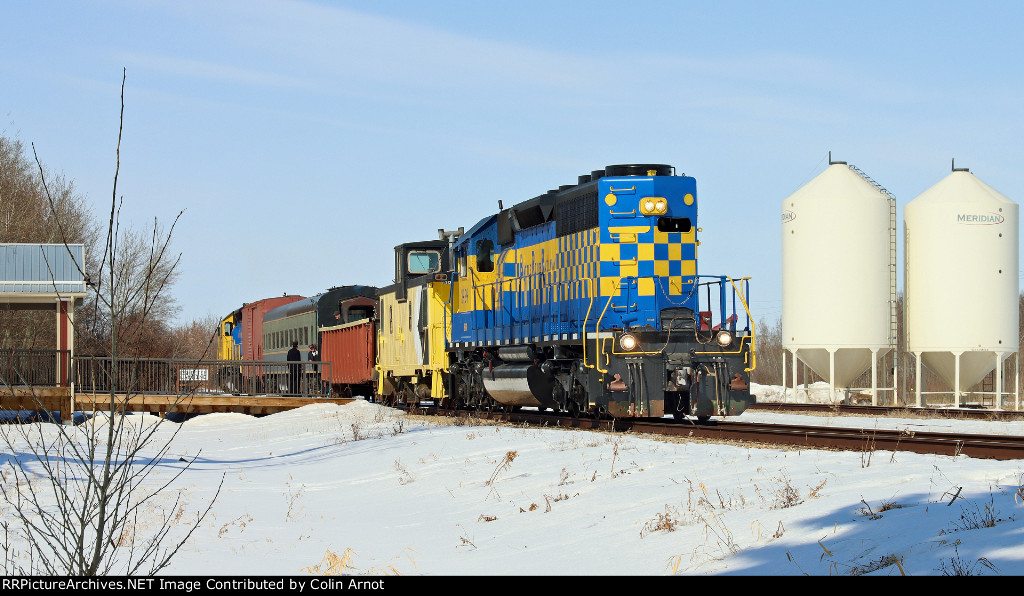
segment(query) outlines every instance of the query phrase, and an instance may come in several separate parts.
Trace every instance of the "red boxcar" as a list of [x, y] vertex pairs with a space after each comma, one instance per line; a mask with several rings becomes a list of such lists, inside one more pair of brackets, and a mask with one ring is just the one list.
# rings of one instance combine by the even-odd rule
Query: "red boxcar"
[[242, 360], [263, 360], [263, 317], [266, 312], [276, 307], [303, 299], [303, 296], [295, 295], [284, 295], [286, 296], [264, 299], [245, 304], [242, 309]]

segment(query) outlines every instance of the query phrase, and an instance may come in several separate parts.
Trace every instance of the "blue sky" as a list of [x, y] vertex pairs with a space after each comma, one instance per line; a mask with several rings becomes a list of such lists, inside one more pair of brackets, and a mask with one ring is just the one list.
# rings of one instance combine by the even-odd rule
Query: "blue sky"
[[700, 273], [751, 276], [754, 316], [774, 319], [781, 315], [780, 203], [827, 166], [828, 153], [857, 166], [896, 195], [901, 207], [948, 174], [952, 159], [1016, 202], [1024, 196], [1022, 75], [1024, 2], [630, 2], [354, 2], [217, 1], [93, 2], [7, 0], [0, 9], [0, 131], [34, 145], [44, 163], [72, 178], [100, 213], [108, 211], [115, 163], [122, 69], [127, 71], [119, 185], [124, 221], [142, 228], [156, 218], [167, 224], [184, 208], [173, 243], [183, 258], [176, 292], [183, 320], [225, 314], [245, 302], [285, 293], [311, 295], [342, 284], [388, 285], [393, 277], [393, 247], [402, 242], [436, 238], [437, 228], [467, 228], [496, 209], [576, 181], [576, 176], [615, 163], [669, 163], [697, 180], [701, 210]]

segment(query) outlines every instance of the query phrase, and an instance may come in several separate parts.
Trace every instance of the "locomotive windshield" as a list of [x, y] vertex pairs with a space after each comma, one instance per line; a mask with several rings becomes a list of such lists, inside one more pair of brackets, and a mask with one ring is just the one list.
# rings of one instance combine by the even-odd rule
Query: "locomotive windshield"
[[420, 251], [410, 251], [407, 258], [408, 270], [410, 274], [417, 275], [426, 274], [440, 271], [440, 262], [441, 256], [439, 251], [426, 250]]

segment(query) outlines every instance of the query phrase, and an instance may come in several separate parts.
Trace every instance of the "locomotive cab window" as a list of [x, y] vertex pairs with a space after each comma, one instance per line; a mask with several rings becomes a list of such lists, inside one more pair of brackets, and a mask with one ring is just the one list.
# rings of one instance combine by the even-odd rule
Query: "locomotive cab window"
[[476, 242], [477, 266], [478, 272], [490, 272], [494, 270], [493, 253], [493, 242], [488, 239], [483, 239]]
[[347, 315], [347, 322], [351, 323], [357, 321], [371, 319], [373, 312], [373, 307], [368, 306], [366, 307], [354, 307], [349, 309]]
[[687, 233], [691, 230], [692, 224], [689, 218], [660, 217], [658, 220], [658, 230], [662, 232], [678, 232]]
[[421, 250], [417, 251], [409, 251], [407, 258], [408, 273], [414, 275], [420, 275], [432, 273], [440, 271], [440, 264], [441, 256], [439, 251], [434, 251]]

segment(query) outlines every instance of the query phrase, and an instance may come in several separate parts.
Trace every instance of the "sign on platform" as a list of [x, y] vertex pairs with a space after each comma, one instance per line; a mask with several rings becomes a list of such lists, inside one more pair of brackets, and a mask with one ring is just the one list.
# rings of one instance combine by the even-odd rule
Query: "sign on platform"
[[184, 382], [205, 382], [209, 380], [209, 373], [208, 369], [203, 368], [199, 369], [179, 369], [179, 381]]

